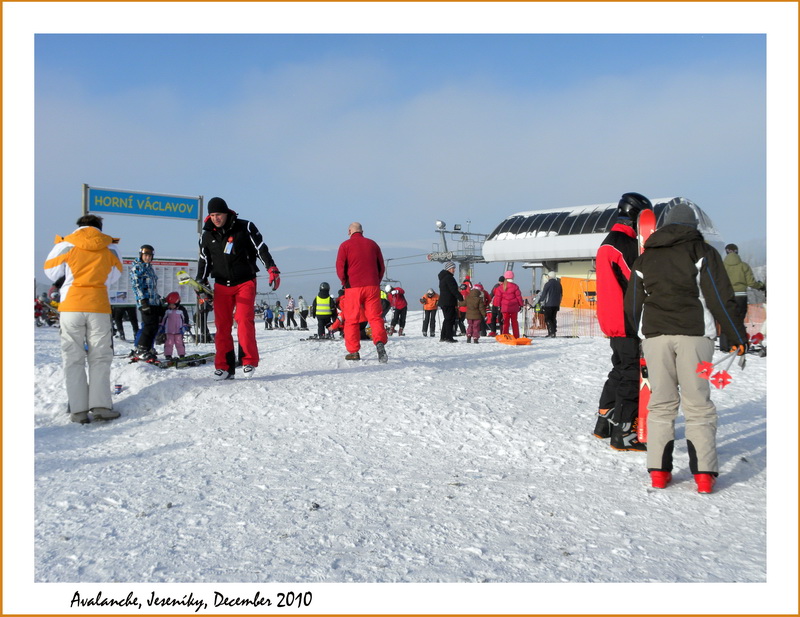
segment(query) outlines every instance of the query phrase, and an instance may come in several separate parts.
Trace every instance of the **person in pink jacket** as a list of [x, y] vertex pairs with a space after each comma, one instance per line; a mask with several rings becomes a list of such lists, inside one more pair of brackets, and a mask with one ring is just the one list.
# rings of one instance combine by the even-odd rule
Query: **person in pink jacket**
[[504, 273], [504, 281], [497, 286], [494, 293], [494, 301], [500, 308], [502, 315], [502, 334], [508, 334], [510, 327], [513, 331], [513, 336], [519, 339], [519, 327], [517, 316], [523, 305], [523, 301], [520, 289], [513, 281], [514, 274], [511, 270]]
[[185, 345], [183, 339], [184, 333], [188, 331], [189, 318], [187, 310], [180, 302], [180, 297], [178, 292], [173, 291], [166, 296], [167, 308], [160, 323], [161, 329], [165, 335], [164, 351], [165, 357], [168, 361], [173, 359], [172, 353], [174, 348], [180, 358], [185, 357]]

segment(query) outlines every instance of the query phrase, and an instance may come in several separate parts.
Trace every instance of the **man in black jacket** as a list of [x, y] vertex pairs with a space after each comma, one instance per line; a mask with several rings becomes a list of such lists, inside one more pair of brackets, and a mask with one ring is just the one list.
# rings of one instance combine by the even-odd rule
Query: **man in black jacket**
[[647, 466], [653, 487], [665, 488], [672, 478], [674, 436], [674, 423], [679, 407], [683, 407], [690, 469], [694, 475], [699, 493], [710, 493], [719, 471], [716, 448], [717, 411], [710, 397], [710, 382], [697, 374], [698, 363], [712, 361], [717, 320], [740, 356], [747, 351], [747, 337], [743, 324], [737, 319], [733, 290], [719, 253], [706, 242], [697, 228], [697, 218], [690, 205], [681, 203], [672, 207], [665, 217], [664, 225], [654, 233], [645, 244], [645, 251], [633, 264], [630, 282], [625, 295], [625, 312], [638, 328], [652, 389], [648, 418]]
[[255, 335], [255, 307], [257, 266], [256, 259], [260, 259], [269, 273], [269, 284], [274, 291], [280, 285], [280, 274], [257, 227], [251, 222], [238, 218], [236, 212], [230, 210], [223, 199], [215, 197], [208, 201], [208, 216], [205, 221], [200, 239], [200, 256], [196, 279], [207, 286], [209, 276], [214, 278], [215, 345], [216, 349], [214, 379], [221, 380], [233, 378], [237, 361], [232, 334], [233, 319], [236, 319], [239, 344], [243, 351], [242, 364], [245, 377], [251, 377], [259, 363], [259, 356]]
[[459, 286], [454, 276], [456, 265], [451, 261], [444, 264], [444, 269], [438, 274], [440, 292], [439, 302], [443, 315], [443, 320], [440, 338], [440, 342], [457, 343], [454, 337], [455, 331], [455, 324], [457, 316], [457, 303], [463, 299], [459, 290]]

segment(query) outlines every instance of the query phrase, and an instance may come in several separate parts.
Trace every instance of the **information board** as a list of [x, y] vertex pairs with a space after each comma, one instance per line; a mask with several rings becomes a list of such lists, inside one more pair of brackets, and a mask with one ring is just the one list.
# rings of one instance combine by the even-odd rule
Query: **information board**
[[[168, 259], [153, 259], [151, 263], [158, 278], [157, 290], [159, 294], [163, 298], [172, 291], [177, 291], [180, 295], [181, 303], [189, 309], [195, 306], [197, 297], [193, 289], [187, 285], [179, 285], [176, 273], [181, 270], [185, 270], [192, 276], [196, 274], [198, 259]], [[136, 305], [136, 301], [131, 284], [130, 270], [135, 258], [131, 257], [122, 257], [123, 273], [119, 280], [113, 285], [109, 286], [109, 295], [112, 306]]]

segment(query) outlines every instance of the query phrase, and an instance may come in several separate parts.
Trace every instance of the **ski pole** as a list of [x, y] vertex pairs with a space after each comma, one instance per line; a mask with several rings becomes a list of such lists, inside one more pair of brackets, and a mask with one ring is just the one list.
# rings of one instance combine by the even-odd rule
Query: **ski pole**
[[717, 361], [713, 363], [705, 361], [698, 363], [696, 370], [697, 373], [701, 378], [708, 379], [712, 373], [714, 368], [726, 360], [731, 360], [735, 356], [736, 352], [730, 352]]

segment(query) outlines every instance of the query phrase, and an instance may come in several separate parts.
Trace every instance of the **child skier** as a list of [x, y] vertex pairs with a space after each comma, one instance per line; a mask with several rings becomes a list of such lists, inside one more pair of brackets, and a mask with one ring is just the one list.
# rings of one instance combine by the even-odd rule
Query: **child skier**
[[468, 293], [464, 301], [466, 310], [465, 314], [467, 323], [467, 327], [466, 331], [468, 343], [472, 342], [478, 344], [481, 333], [481, 324], [485, 323], [486, 311], [486, 305], [484, 295], [484, 290], [481, 284], [477, 284]]
[[272, 330], [273, 328], [274, 313], [270, 305], [267, 304], [264, 310], [264, 315], [265, 329]]
[[166, 337], [164, 347], [164, 352], [165, 356], [168, 361], [173, 359], [172, 353], [174, 347], [181, 359], [185, 356], [185, 346], [183, 340], [183, 334], [189, 330], [189, 319], [187, 310], [180, 302], [180, 297], [178, 292], [173, 291], [166, 296], [167, 307], [160, 324], [161, 329]]
[[337, 308], [335, 300], [330, 296], [330, 286], [326, 281], [320, 284], [318, 294], [313, 301], [310, 310], [310, 315], [317, 320], [318, 326], [317, 338], [327, 338], [328, 328], [334, 321], [337, 315]]

